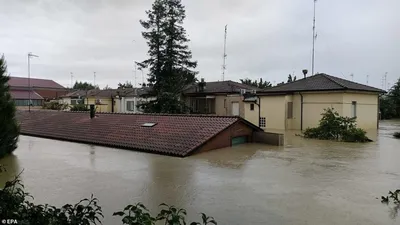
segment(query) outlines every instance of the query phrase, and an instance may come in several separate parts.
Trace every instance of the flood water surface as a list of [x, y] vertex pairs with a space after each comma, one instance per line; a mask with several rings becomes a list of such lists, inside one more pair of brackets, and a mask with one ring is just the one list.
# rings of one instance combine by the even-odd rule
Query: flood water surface
[[292, 134], [286, 134], [286, 146], [280, 147], [250, 144], [205, 153], [185, 158], [177, 158], [45, 139], [21, 136], [19, 146], [13, 155], [0, 161], [7, 168], [7, 172], [0, 174], [0, 184], [23, 169], [22, 179], [28, 192], [35, 196], [36, 203], [48, 203], [59, 206], [68, 203], [74, 203], [92, 194], [100, 200], [105, 216], [102, 224], [121, 224], [118, 219], [112, 217], [112, 213], [131, 203], [142, 202], [153, 211], [163, 202], [187, 209], [189, 219], [200, 219], [198, 213], [203, 212], [214, 217], [221, 224], [237, 225], [252, 224], [341, 224], [400, 224], [400, 218], [392, 218], [390, 207], [381, 204], [379, 198], [390, 190], [400, 188], [400, 140], [393, 139], [391, 135], [396, 130], [400, 130], [400, 122], [382, 122], [376, 142], [364, 144], [343, 143], [309, 140], [305, 140]]

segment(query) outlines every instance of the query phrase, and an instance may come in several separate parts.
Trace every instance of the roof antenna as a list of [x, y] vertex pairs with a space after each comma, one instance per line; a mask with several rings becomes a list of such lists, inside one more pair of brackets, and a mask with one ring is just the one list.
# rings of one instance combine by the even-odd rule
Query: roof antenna
[[350, 76], [353, 82], [354, 80], [354, 74], [352, 74], [354, 73], [350, 74]]
[[313, 40], [312, 57], [312, 72], [311, 76], [314, 75], [315, 59], [315, 40], [317, 39], [316, 28], [316, 4], [317, 0], [314, 0], [314, 9], [313, 26]]
[[367, 86], [369, 83], [369, 75], [367, 75]]
[[224, 43], [224, 48], [223, 59], [222, 74], [222, 80], [223, 82], [225, 78], [226, 62], [227, 55], [226, 52], [226, 48], [227, 32], [227, 26], [229, 25], [226, 25], [225, 28]]

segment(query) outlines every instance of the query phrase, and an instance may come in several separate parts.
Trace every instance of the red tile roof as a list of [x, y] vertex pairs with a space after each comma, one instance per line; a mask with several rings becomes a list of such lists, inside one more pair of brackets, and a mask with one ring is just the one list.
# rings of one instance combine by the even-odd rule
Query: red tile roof
[[[44, 79], [30, 78], [30, 83], [32, 87], [43, 88], [60, 89], [64, 89], [66, 88], [52, 80]], [[29, 83], [28, 78], [20, 77], [10, 77], [8, 84], [11, 88], [14, 87], [29, 87]]]
[[[137, 114], [96, 114], [98, 117], [90, 119], [89, 113], [78, 112], [38, 111], [33, 112], [21, 111], [17, 111], [17, 118], [21, 124], [21, 133], [28, 135], [72, 141], [110, 146], [169, 155], [180, 156], [186, 156], [219, 133], [239, 121], [243, 121], [254, 129], [259, 130], [259, 128], [238, 117], [229, 117], [182, 115]], [[156, 123], [155, 127], [142, 127], [146, 123]]]
[[[10, 92], [12, 99], [25, 100], [29, 100], [29, 91], [19, 90], [11, 90]], [[34, 91], [31, 91], [31, 94], [30, 99], [33, 100], [43, 100], [43, 99], [39, 94]]]

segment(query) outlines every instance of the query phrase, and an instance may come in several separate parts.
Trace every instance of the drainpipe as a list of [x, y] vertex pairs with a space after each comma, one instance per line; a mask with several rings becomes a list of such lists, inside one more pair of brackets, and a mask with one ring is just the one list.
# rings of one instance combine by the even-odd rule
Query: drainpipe
[[258, 112], [259, 110], [258, 115], [258, 127], [262, 128], [261, 127], [260, 119], [261, 117], [261, 106], [260, 108], [261, 104], [261, 100], [259, 96], [258, 97], [258, 104], [256, 100], [254, 103], [258, 106]]
[[303, 129], [303, 105], [304, 101], [303, 103], [303, 97], [302, 93], [299, 92], [299, 93], [301, 97], [301, 113], [300, 118], [301, 128], [301, 132]]
[[113, 114], [114, 112], [114, 97], [111, 97], [112, 109], [111, 108]]

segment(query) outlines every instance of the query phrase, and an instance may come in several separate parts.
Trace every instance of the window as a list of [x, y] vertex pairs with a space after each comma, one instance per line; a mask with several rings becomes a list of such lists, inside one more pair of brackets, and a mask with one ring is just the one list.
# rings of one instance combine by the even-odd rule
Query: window
[[266, 118], [264, 117], [260, 117], [260, 127], [265, 128], [266, 126]]
[[357, 102], [355, 101], [353, 101], [351, 107], [351, 117], [353, 118], [357, 117]]
[[253, 111], [254, 111], [254, 103], [250, 104], [250, 110]]
[[287, 119], [292, 119], [293, 117], [293, 102], [288, 102], [287, 105]]
[[127, 101], [126, 104], [126, 111], [134, 111], [134, 101]]

